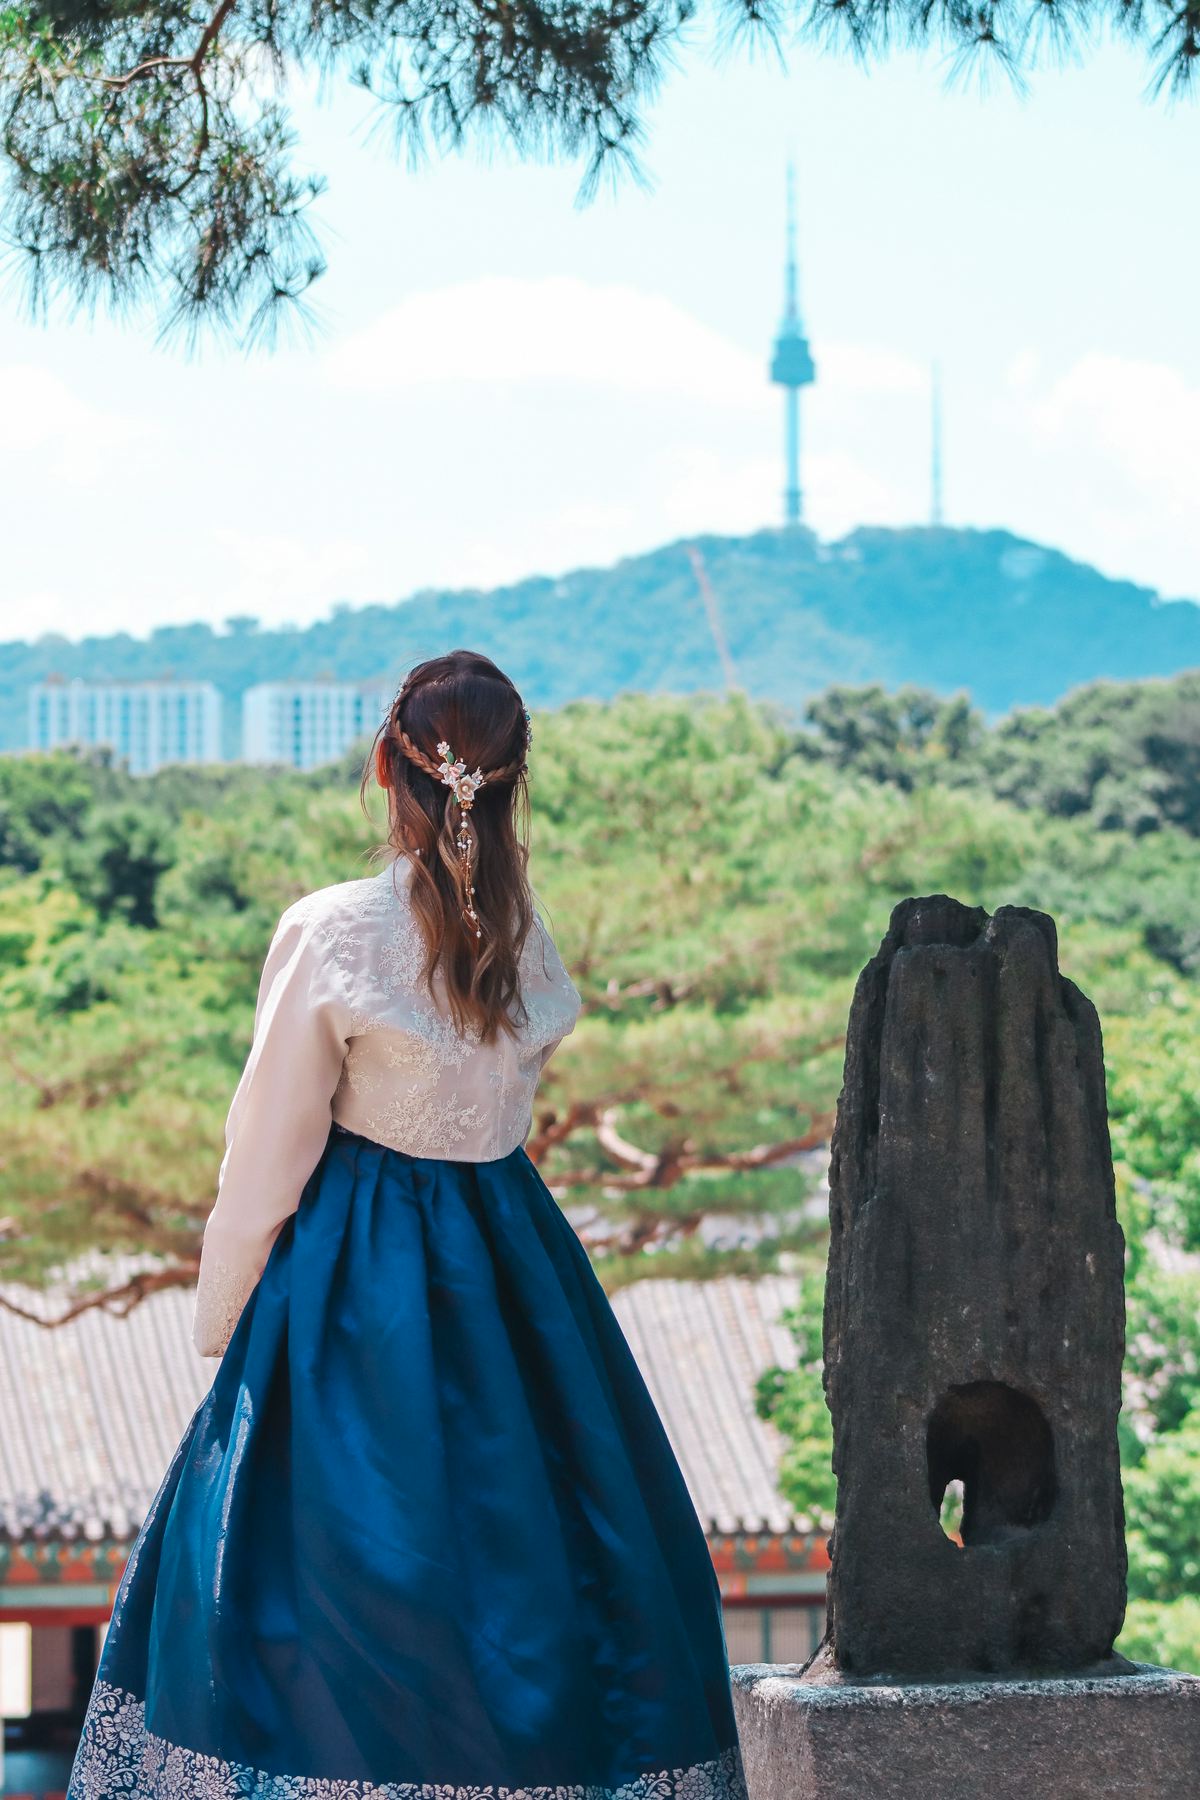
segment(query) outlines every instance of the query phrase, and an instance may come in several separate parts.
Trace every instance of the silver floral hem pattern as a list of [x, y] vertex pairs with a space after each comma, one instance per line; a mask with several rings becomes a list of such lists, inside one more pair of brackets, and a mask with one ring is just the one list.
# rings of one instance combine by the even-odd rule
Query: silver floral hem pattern
[[261, 1800], [747, 1800], [740, 1753], [732, 1747], [717, 1758], [690, 1767], [641, 1776], [615, 1789], [580, 1784], [523, 1788], [389, 1782], [381, 1785], [353, 1780], [272, 1774], [190, 1750], [156, 1736], [146, 1727], [144, 1703], [128, 1692], [99, 1681], [93, 1692], [66, 1800]]

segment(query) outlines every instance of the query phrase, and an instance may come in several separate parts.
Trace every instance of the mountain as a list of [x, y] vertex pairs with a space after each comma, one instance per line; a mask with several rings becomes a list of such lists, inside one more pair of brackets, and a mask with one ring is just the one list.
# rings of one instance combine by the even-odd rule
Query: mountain
[[722, 686], [722, 669], [689, 548], [701, 553], [741, 686], [795, 709], [829, 684], [916, 683], [947, 694], [965, 688], [983, 711], [994, 716], [1022, 704], [1048, 704], [1090, 679], [1164, 675], [1200, 665], [1200, 605], [1159, 596], [1003, 531], [863, 528], [829, 545], [805, 531], [763, 531], [745, 538], [700, 538], [557, 579], [537, 577], [495, 590], [424, 591], [395, 604], [340, 608], [310, 627], [261, 629], [244, 619], [219, 632], [204, 624], [160, 627], [143, 639], [126, 634], [70, 640], [54, 635], [0, 645], [0, 749], [17, 749], [26, 741], [26, 687], [49, 674], [137, 680], [169, 674], [212, 680], [225, 695], [227, 750], [235, 752], [241, 691], [257, 681], [328, 674], [345, 679], [396, 678], [416, 659], [462, 644], [491, 654], [508, 670], [533, 707], [556, 706], [579, 697], [603, 698], [624, 690], [689, 692]]

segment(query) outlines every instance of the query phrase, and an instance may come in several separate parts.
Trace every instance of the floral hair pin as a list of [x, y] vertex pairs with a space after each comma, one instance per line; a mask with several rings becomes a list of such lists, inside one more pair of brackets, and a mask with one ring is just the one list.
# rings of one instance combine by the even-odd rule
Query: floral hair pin
[[[391, 720], [395, 744], [406, 758], [449, 789], [459, 808], [455, 844], [458, 857], [458, 875], [464, 915], [468, 929], [476, 939], [481, 937], [481, 924], [475, 905], [474, 870], [478, 852], [476, 834], [469, 815], [478, 791], [484, 784], [514, 782], [525, 772], [524, 753], [510, 764], [484, 772], [480, 766], [469, 774], [464, 760], [456, 757], [445, 739], [437, 744], [437, 752], [442, 761], [438, 763], [414, 743], [397, 718]], [[529, 710], [522, 708], [525, 726], [525, 751], [533, 739]], [[397, 711], [405, 695], [403, 689], [393, 709]]]
[[473, 774], [466, 773], [466, 764], [460, 759], [455, 759], [448, 743], [442, 740], [437, 746], [438, 753], [443, 759], [437, 771], [442, 783], [452, 789], [463, 811], [469, 810], [473, 803], [475, 795], [486, 779], [478, 766]]
[[472, 775], [467, 773], [464, 760], [455, 759], [448, 743], [442, 740], [437, 746], [438, 755], [443, 759], [438, 769], [441, 782], [451, 789], [462, 811], [455, 843], [459, 858], [459, 877], [463, 900], [463, 908], [468, 927], [477, 939], [482, 935], [476, 907], [472, 864], [475, 846], [473, 829], [467, 817], [477, 792], [486, 780], [479, 766]]

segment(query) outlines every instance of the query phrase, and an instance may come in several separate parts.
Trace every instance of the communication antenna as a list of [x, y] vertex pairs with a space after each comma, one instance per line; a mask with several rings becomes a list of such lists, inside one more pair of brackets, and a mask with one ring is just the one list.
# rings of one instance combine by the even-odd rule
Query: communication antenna
[[770, 368], [770, 381], [784, 388], [785, 457], [784, 521], [787, 528], [798, 526], [803, 519], [803, 499], [800, 475], [800, 390], [814, 382], [816, 372], [799, 307], [796, 238], [795, 180], [793, 166], [789, 164], [787, 172], [787, 204], [784, 315], [774, 344]]

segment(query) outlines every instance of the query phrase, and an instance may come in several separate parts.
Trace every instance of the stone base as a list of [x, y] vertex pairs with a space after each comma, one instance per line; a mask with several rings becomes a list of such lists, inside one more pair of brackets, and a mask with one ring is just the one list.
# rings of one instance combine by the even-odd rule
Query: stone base
[[1200, 1794], [1200, 1678], [1145, 1665], [1130, 1665], [1131, 1673], [1069, 1678], [891, 1685], [882, 1681], [857, 1684], [816, 1669], [750, 1664], [733, 1669], [735, 1703], [750, 1800], [950, 1800], [961, 1795], [993, 1800], [1199, 1800]]

